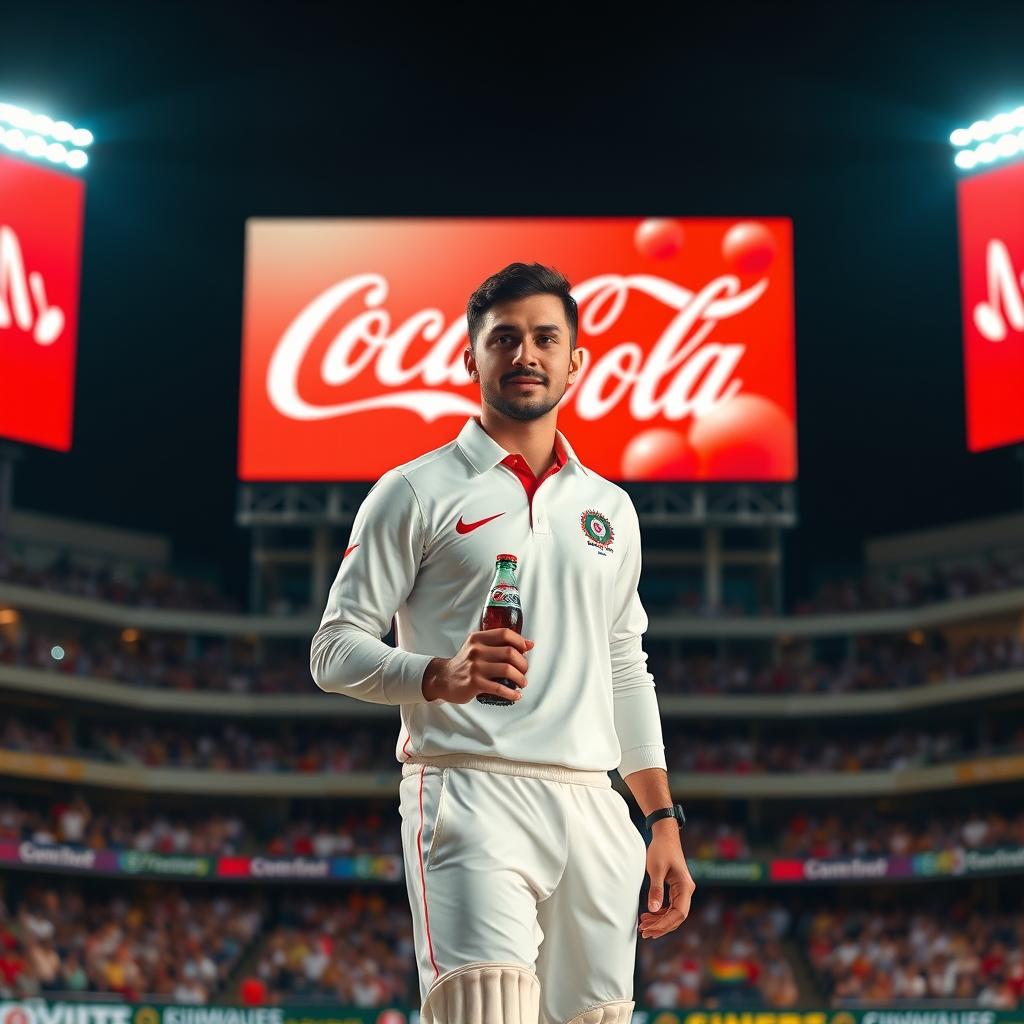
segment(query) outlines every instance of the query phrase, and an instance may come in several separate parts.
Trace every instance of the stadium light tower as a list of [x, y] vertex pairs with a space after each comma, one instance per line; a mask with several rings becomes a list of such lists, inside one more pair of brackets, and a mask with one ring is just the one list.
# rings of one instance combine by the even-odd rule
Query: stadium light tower
[[[10, 370], [14, 379], [7, 384], [24, 394], [47, 393], [50, 385], [69, 382], [30, 376], [23, 357], [15, 357], [13, 367], [5, 367], [3, 356], [4, 341], [19, 342], [21, 351], [35, 352], [59, 342], [65, 352], [74, 348], [80, 251], [79, 246], [83, 183], [37, 174], [26, 165], [37, 162], [78, 177], [90, 160], [86, 151], [95, 139], [91, 131], [8, 102], [0, 102], [0, 174], [5, 188], [0, 193], [0, 310], [5, 311], [0, 326], [0, 374]], [[19, 445], [0, 439], [0, 558], [6, 551], [13, 497], [14, 464], [23, 452]], [[38, 425], [7, 419], [5, 437], [56, 446], [39, 432]], [[47, 292], [47, 276], [39, 266], [29, 266], [24, 258], [25, 240], [29, 239], [51, 273]], [[54, 226], [44, 217], [32, 216], [33, 210], [60, 209], [59, 225]], [[73, 204], [52, 205], [71, 194], [76, 197]], [[67, 358], [65, 373], [73, 375], [73, 359]], [[67, 282], [73, 278], [73, 294], [67, 294]], [[70, 405], [66, 412], [70, 424]]]

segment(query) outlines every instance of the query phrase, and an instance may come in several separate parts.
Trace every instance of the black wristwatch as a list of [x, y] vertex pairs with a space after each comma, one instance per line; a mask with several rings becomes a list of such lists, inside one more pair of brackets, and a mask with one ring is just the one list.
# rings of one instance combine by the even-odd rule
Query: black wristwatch
[[684, 811], [682, 805], [675, 802], [672, 806], [655, 810], [645, 817], [645, 827], [650, 835], [652, 832], [652, 826], [655, 822], [664, 818], [672, 817], [678, 820], [680, 829], [684, 825], [686, 820]]

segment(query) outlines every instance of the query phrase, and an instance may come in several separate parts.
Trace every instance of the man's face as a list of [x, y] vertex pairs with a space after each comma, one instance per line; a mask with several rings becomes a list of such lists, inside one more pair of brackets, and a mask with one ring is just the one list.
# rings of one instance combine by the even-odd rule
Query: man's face
[[533, 420], [545, 415], [557, 405], [576, 376], [582, 363], [583, 353], [578, 349], [570, 353], [570, 336], [561, 299], [557, 295], [539, 294], [495, 305], [485, 313], [474, 351], [467, 348], [465, 355], [466, 368], [472, 378], [480, 382], [482, 400], [506, 418], [519, 420]]

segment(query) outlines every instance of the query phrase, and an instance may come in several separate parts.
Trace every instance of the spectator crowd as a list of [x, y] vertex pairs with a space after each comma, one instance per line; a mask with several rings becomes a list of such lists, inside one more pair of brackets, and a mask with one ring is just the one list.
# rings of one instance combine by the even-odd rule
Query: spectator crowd
[[308, 897], [290, 901], [282, 907], [278, 925], [268, 934], [258, 961], [257, 974], [269, 991], [280, 997], [305, 1002], [324, 1000], [343, 1005], [365, 1007], [408, 1003], [418, 998], [412, 926], [405, 889], [390, 893], [379, 890], [354, 889], [327, 899]]
[[161, 999], [184, 1003], [206, 1003], [221, 990], [243, 954], [260, 933], [265, 915], [264, 899], [255, 892], [210, 896], [165, 885], [153, 890], [87, 892], [77, 884], [55, 882], [31, 885], [12, 907], [7, 899], [0, 900], [0, 998], [22, 998], [109, 993], [130, 1001]]
[[[904, 689], [998, 672], [1024, 669], [1024, 634], [1008, 625], [1004, 635], [978, 636], [949, 648], [940, 633], [918, 635], [918, 642], [881, 636], [851, 638], [849, 654], [839, 659], [817, 659], [808, 645], [783, 651], [774, 658], [767, 650], [763, 657], [705, 656], [684, 650], [674, 657], [663, 640], [647, 640], [648, 664], [661, 694], [730, 695], [828, 694]], [[144, 634], [131, 644], [122, 643], [115, 633], [104, 634], [75, 627], [63, 633], [28, 620], [14, 641], [0, 629], [0, 665], [47, 670], [79, 678], [93, 678], [162, 689], [244, 694], [319, 693], [309, 673], [307, 644], [291, 644], [302, 651], [267, 651], [261, 659], [253, 653], [232, 653], [225, 642], [210, 643], [199, 653], [189, 654], [185, 637], [162, 633]], [[59, 661], [51, 652], [60, 647]]]
[[852, 639], [849, 655], [834, 662], [816, 659], [807, 650], [783, 652], [775, 663], [748, 658], [687, 656], [671, 657], [658, 645], [649, 643], [649, 666], [660, 692], [707, 696], [734, 695], [831, 694], [911, 688], [998, 672], [1024, 669], [1024, 633], [1007, 631], [1005, 636], [977, 636], [953, 650], [943, 649], [941, 635], [919, 636], [920, 643], [874, 636]]
[[[811, 594], [794, 602], [791, 614], [811, 615], [919, 607], [1024, 586], [1024, 547], [997, 553], [982, 553], [914, 567], [872, 567], [861, 574], [829, 580], [818, 585]], [[139, 607], [238, 613], [242, 610], [237, 601], [209, 580], [183, 574], [174, 568], [131, 568], [126, 565], [87, 566], [64, 554], [54, 557], [45, 568], [29, 565], [25, 559], [12, 554], [0, 557], [0, 580], [46, 590]], [[715, 608], [705, 607], [698, 592], [683, 589], [677, 581], [658, 580], [656, 562], [646, 577], [652, 584], [647, 602], [656, 612], [673, 609], [700, 616], [743, 615], [750, 612], [737, 603]], [[271, 613], [301, 613], [310, 611], [281, 598]], [[759, 608], [758, 615], [777, 614], [775, 609]]]
[[1024, 810], [1008, 814], [992, 808], [957, 814], [926, 814], [915, 820], [896, 820], [882, 818], [872, 811], [858, 810], [820, 814], [799, 812], [788, 821], [775, 848], [776, 853], [781, 856], [821, 858], [878, 855], [898, 857], [956, 849], [979, 850], [1000, 847], [1024, 848]]
[[[261, 855], [274, 857], [396, 854], [401, 852], [398, 815], [391, 803], [360, 801], [328, 814], [290, 813], [281, 821], [261, 821], [256, 816], [202, 809], [201, 805], [187, 810], [153, 807], [113, 810], [92, 804], [79, 793], [65, 799], [43, 802], [28, 796], [0, 799], [0, 841], [74, 845], [97, 850], [120, 850], [201, 856]], [[816, 812], [801, 810], [785, 821], [764, 823], [753, 837], [749, 828], [698, 808], [691, 810], [684, 837], [687, 857], [702, 860], [742, 860], [757, 857], [794, 857], [905, 856], [958, 849], [1024, 848], [1024, 812], [988, 808], [956, 813], [929, 812], [885, 817], [870, 809]]]
[[[412, 923], [401, 887], [319, 890], [327, 896], [241, 888], [226, 893], [162, 883], [88, 886], [61, 880], [10, 882], [0, 874], [0, 998], [107, 993], [124, 998], [200, 1004], [227, 997], [244, 959], [274, 1001], [325, 1002], [368, 1008], [416, 1001]], [[922, 1000], [962, 1000], [993, 1009], [1018, 1009], [1024, 1000], [1024, 908], [1012, 901], [994, 908], [961, 899], [942, 909], [908, 898], [879, 906], [808, 897], [800, 911], [781, 899], [702, 889], [684, 926], [655, 942], [638, 941], [639, 1000], [657, 1008], [796, 1006], [799, 996], [794, 957], [803, 959], [821, 995], [834, 1007]], [[0, 748], [157, 768], [334, 774], [358, 771], [397, 771], [393, 724], [291, 719], [233, 721], [40, 712], [38, 708], [0, 717]], [[276, 822], [250, 818], [239, 805], [223, 810], [103, 806], [80, 795], [48, 802], [7, 794], [0, 798], [0, 840], [189, 855], [336, 856], [401, 852], [395, 811], [362, 804], [357, 812], [280, 814]], [[1024, 635], [1010, 623], [1004, 631], [948, 642], [942, 632], [852, 638], [842, 658], [820, 656], [807, 644], [788, 644], [762, 658], [729, 654], [669, 656], [663, 643], [647, 643], [658, 691], [668, 694], [825, 694], [902, 689], [1024, 667]], [[65, 635], [51, 620], [25, 612], [16, 627], [0, 625], [0, 664], [181, 691], [316, 694], [303, 644], [287, 641], [257, 654], [237, 643], [142, 630], [130, 641], [109, 627], [77, 622]], [[665, 722], [669, 770], [704, 773], [749, 773], [893, 771], [1024, 749], [1024, 729], [1010, 713], [984, 731], [971, 719], [932, 729], [880, 718], [872, 731], [732, 726], [708, 733], [697, 724]], [[861, 806], [847, 812], [800, 810], [780, 824], [751, 828], [694, 815], [683, 838], [690, 858], [905, 856], [948, 848], [1024, 847], [1024, 812], [985, 810], [884, 816]], [[913, 607], [1024, 586], [1024, 552], [914, 570], [885, 571], [829, 582], [792, 608], [802, 616]], [[240, 606], [211, 583], [164, 570], [86, 569], [64, 557], [42, 570], [13, 559], [0, 562], [0, 581], [134, 607], [237, 613]], [[694, 614], [742, 613], [742, 608], [702, 609], [694, 596], [677, 592], [666, 607]]]
[[805, 915], [801, 923], [805, 951], [818, 985], [833, 1006], [855, 1005], [862, 1002], [886, 1004], [912, 1000], [962, 1000], [987, 1009], [1015, 1010], [1024, 1002], [1024, 907], [1018, 897], [1013, 907], [982, 908], [962, 899], [936, 910], [891, 906], [850, 909], [824, 906]]
[[641, 999], [656, 1009], [695, 1008], [699, 1006], [730, 1008], [764, 1006], [779, 1008], [795, 1006], [799, 994], [793, 970], [780, 945], [791, 925], [791, 915], [781, 901], [697, 893], [684, 924], [661, 939], [638, 942], [638, 961], [642, 980]]
[[0, 799], [0, 842], [31, 842], [38, 845], [66, 844], [96, 850], [132, 851], [168, 855], [212, 856], [257, 855], [276, 857], [306, 856], [327, 857], [400, 853], [401, 848], [397, 813], [391, 806], [379, 807], [361, 802], [355, 807], [315, 817], [299, 812], [282, 822], [264, 822], [245, 818], [239, 813], [226, 813], [197, 807], [187, 811], [153, 808], [130, 810], [95, 807], [80, 795], [46, 803], [26, 797]]
[[31, 565], [24, 559], [0, 553], [0, 581], [43, 590], [135, 607], [239, 613], [243, 609], [212, 582], [183, 574], [173, 568], [131, 568], [125, 565], [105, 565], [86, 567], [66, 555], [56, 556], [44, 569]]
[[[268, 1002], [373, 1007], [415, 1005], [418, 995], [411, 919], [404, 887], [355, 887], [327, 895], [279, 891], [265, 897], [249, 889], [226, 893], [169, 885], [88, 889], [73, 881], [32, 881], [14, 895], [0, 885], [0, 999], [61, 998], [107, 995], [135, 1002], [162, 1000], [190, 1004], [230, 1001], [247, 975], [259, 980]], [[991, 909], [963, 895], [937, 906], [934, 897], [858, 901], [850, 907], [821, 896], [794, 901], [719, 890], [697, 895], [684, 925], [658, 940], [638, 940], [638, 1002], [656, 1009], [796, 1007], [801, 998], [794, 961], [804, 957], [803, 970], [832, 1008], [933, 1001], [934, 1006], [956, 1001], [988, 1009], [1014, 1010], [1024, 1005], [1024, 909], [1018, 897]]]
[[[170, 768], [227, 772], [333, 774], [349, 772], [384, 772], [397, 770], [394, 730], [390, 722], [361, 727], [343, 723], [331, 726], [319, 721], [293, 720], [251, 728], [217, 719], [190, 727], [174, 723], [115, 724], [83, 720], [75, 727], [58, 717], [44, 724], [18, 715], [0, 719], [0, 749], [69, 756], [153, 768]], [[1024, 727], [1014, 715], [993, 722], [990, 736], [983, 741], [966, 721], [960, 729], [895, 728], [887, 722], [864, 734], [846, 734], [831, 730], [809, 731], [790, 726], [787, 731], [759, 736], [752, 731], [703, 733], [665, 723], [666, 760], [670, 771], [723, 774], [896, 771], [966, 759], [1024, 752]]]

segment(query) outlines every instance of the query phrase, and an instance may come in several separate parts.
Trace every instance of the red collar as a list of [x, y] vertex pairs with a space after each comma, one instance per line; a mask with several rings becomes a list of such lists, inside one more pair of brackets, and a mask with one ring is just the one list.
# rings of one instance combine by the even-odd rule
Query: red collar
[[555, 461], [539, 478], [535, 476], [531, 468], [523, 456], [517, 453], [509, 453], [500, 463], [511, 469], [521, 481], [530, 500], [540, 483], [564, 467], [567, 461], [567, 455], [560, 439], [556, 433], [554, 448]]

